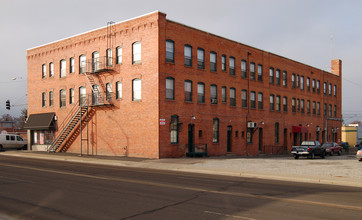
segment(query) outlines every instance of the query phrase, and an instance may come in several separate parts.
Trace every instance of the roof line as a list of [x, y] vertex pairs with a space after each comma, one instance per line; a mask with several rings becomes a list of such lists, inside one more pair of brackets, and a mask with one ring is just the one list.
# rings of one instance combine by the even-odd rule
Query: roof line
[[[45, 46], [50, 44], [62, 41], [68, 39], [85, 34], [102, 29], [108, 27], [106, 26], [102, 26], [102, 27], [94, 29], [74, 35], [64, 38], [57, 40], [44, 44], [30, 48], [27, 49], [27, 51], [30, 50]], [[158, 10], [145, 14], [135, 17], [121, 21], [115, 23], [114, 25], [126, 22], [137, 19], [142, 17], [147, 16], [151, 14], [160, 12], [163, 13], [163, 12], [162, 12]]]

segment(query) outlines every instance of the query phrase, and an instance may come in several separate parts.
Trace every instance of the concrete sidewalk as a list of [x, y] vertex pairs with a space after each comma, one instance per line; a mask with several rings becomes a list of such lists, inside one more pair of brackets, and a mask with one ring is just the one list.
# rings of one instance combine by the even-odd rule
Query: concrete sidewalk
[[197, 173], [223, 175], [256, 178], [278, 180], [313, 183], [330, 184], [348, 186], [362, 187], [362, 163], [357, 161], [354, 155], [348, 155], [328, 157], [325, 159], [316, 159], [312, 160], [303, 158], [296, 160], [291, 156], [257, 157], [218, 157], [200, 158], [154, 159], [131, 158], [123, 157], [89, 156], [65, 153], [54, 153], [23, 151], [7, 151], [5, 152], [0, 152], [0, 155], [9, 156], [53, 160], [105, 165], [163, 170], [178, 171]]

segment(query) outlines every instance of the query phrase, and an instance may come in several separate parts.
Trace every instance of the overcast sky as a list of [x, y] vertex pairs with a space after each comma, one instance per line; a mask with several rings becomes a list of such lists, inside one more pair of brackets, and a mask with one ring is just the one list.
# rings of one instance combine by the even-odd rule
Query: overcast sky
[[[17, 117], [20, 113], [20, 109], [26, 108], [27, 99], [26, 80], [26, 49], [54, 41], [104, 26], [110, 21], [117, 22], [158, 10], [168, 14], [166, 18], [261, 49], [325, 70], [330, 71], [330, 59], [342, 59], [343, 99], [342, 108], [344, 117], [347, 122], [355, 119], [362, 120], [362, 71], [360, 66], [362, 62], [362, 1], [356, 0], [317, 0], [219, 0], [160, 0], [156, 1], [148, 0], [127, 1], [123, 0], [64, 0], [60, 1], [46, 0], [1, 0], [0, 15], [0, 44], [2, 51], [0, 55], [0, 116], [7, 113]], [[15, 106], [9, 111], [5, 109], [5, 103], [7, 99], [11, 100], [11, 104]]]

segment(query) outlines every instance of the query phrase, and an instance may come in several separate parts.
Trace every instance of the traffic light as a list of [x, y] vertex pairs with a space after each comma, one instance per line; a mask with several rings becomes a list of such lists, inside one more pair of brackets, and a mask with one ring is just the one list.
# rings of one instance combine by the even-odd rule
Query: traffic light
[[7, 100], [6, 103], [6, 109], [9, 110], [10, 110], [10, 100]]

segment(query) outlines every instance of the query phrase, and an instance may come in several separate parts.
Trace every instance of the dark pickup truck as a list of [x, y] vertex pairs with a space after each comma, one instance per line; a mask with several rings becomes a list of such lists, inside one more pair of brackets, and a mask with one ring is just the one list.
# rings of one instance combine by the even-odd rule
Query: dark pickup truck
[[301, 156], [305, 156], [314, 160], [315, 156], [320, 156], [321, 158], [325, 158], [325, 149], [320, 146], [322, 145], [318, 142], [320, 141], [303, 141], [301, 145], [302, 146], [292, 146], [291, 153], [294, 157], [296, 159], [297, 159]]

